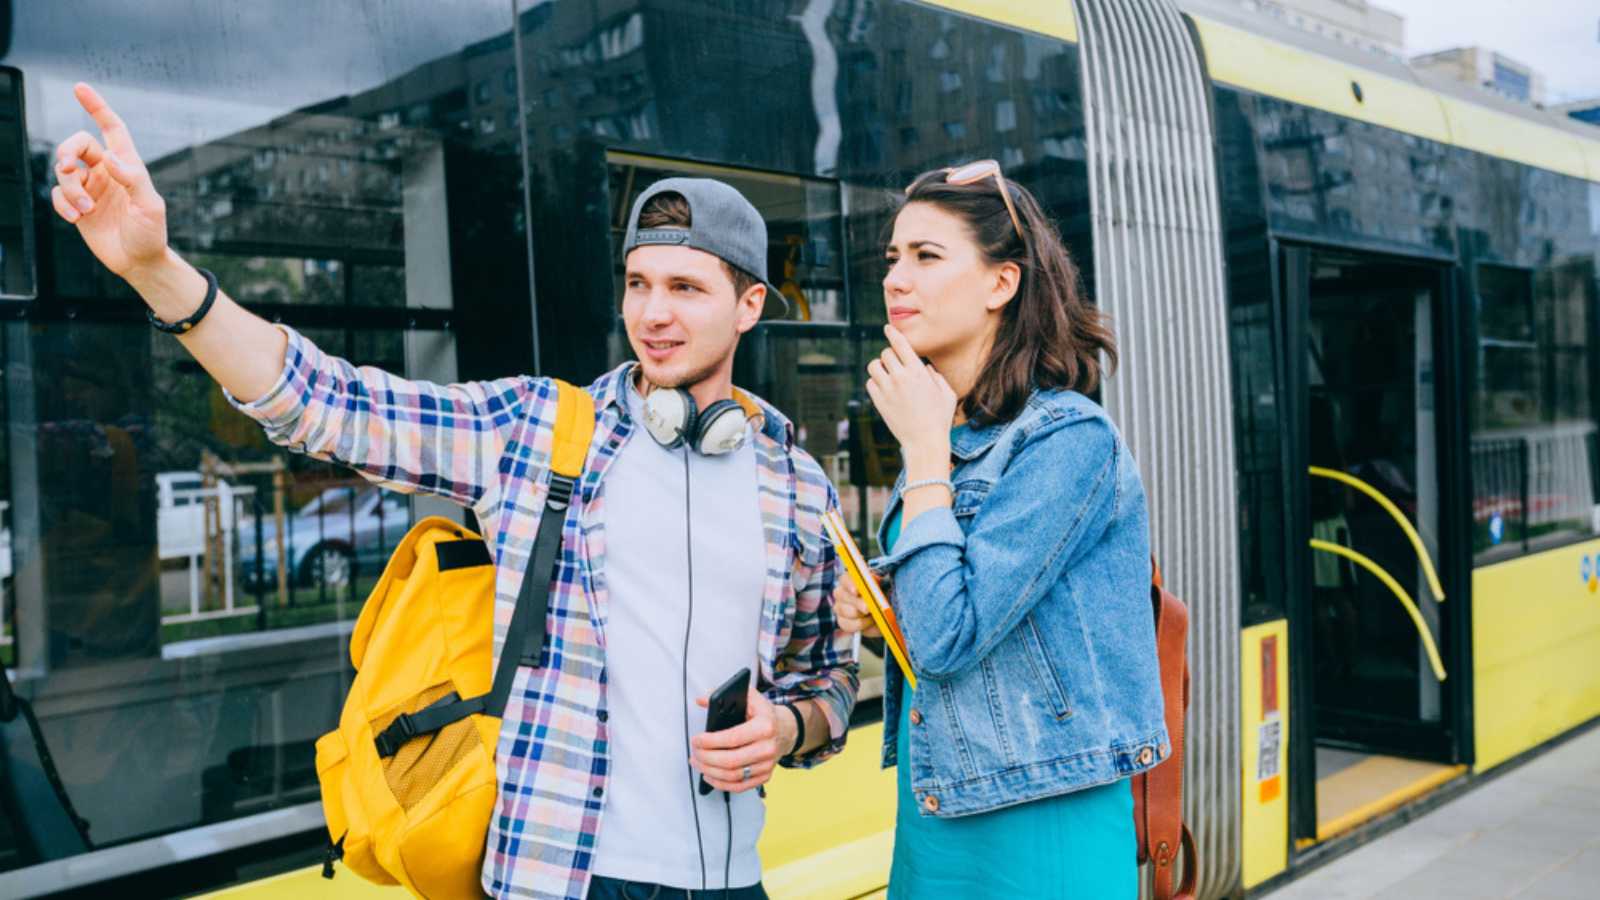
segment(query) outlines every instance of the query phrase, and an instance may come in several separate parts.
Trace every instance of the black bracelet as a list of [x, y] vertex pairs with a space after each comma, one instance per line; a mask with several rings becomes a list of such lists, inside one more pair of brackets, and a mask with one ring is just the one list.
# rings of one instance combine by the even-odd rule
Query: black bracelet
[[207, 281], [207, 291], [199, 308], [190, 316], [177, 322], [168, 323], [158, 319], [153, 310], [147, 306], [147, 319], [152, 326], [161, 331], [172, 334], [183, 334], [193, 329], [209, 311], [214, 304], [218, 291], [218, 283], [215, 274], [205, 268], [195, 268]]
[[797, 734], [795, 742], [786, 758], [792, 758], [800, 751], [804, 744], [805, 738], [805, 725], [803, 715], [798, 709], [796, 704], [781, 704], [793, 714], [796, 722]]

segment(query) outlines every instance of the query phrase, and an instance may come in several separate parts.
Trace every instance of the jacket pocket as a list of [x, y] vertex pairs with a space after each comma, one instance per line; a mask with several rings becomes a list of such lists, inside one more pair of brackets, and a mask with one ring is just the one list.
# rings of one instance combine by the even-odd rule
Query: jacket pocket
[[990, 487], [988, 483], [976, 480], [965, 480], [957, 485], [952, 507], [952, 514], [959, 518], [968, 518], [975, 515], [987, 497]]
[[1024, 617], [1020, 631], [1025, 649], [1025, 654], [1037, 680], [1046, 692], [1057, 720], [1063, 720], [1071, 716], [1072, 712], [1067, 695], [1051, 662], [1031, 614]]

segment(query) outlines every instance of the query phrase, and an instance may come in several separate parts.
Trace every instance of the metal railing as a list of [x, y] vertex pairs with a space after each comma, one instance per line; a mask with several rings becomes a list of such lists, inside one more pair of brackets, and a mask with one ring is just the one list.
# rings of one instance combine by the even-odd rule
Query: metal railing
[[[187, 558], [189, 603], [187, 612], [162, 615], [163, 625], [250, 614], [257, 612], [257, 606], [240, 607], [235, 605], [234, 561], [234, 540], [242, 505], [252, 501], [257, 489], [251, 486], [235, 486], [219, 480], [214, 487], [177, 487], [180, 483], [200, 481], [199, 473], [178, 472], [157, 474], [158, 492], [158, 555], [161, 560]], [[221, 608], [206, 609], [212, 577], [220, 581]], [[221, 548], [221, 558], [213, 562], [207, 559], [208, 552]], [[202, 579], [202, 568], [206, 569], [207, 579]], [[218, 563], [221, 571], [212, 571]]]
[[1582, 531], [1594, 530], [1596, 442], [1596, 427], [1590, 423], [1568, 423], [1474, 439], [1471, 448], [1474, 523], [1487, 528], [1491, 546], [1520, 543], [1526, 552], [1530, 539], [1541, 532], [1562, 531], [1564, 525]]

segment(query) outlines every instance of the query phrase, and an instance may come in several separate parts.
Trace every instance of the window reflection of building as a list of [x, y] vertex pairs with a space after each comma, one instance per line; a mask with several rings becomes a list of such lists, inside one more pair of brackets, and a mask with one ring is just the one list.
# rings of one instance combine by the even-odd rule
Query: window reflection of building
[[[283, 816], [268, 830], [274, 838], [319, 827], [310, 743], [334, 721], [347, 679], [349, 626], [387, 550], [418, 511], [460, 512], [393, 495], [381, 503], [347, 471], [292, 455], [280, 493], [288, 535], [308, 560], [317, 542], [341, 529], [356, 532], [356, 568], [338, 591], [303, 583], [257, 592], [231, 571], [250, 615], [214, 616], [223, 601], [205, 584], [193, 594], [185, 557], [161, 568], [157, 494], [161, 475], [200, 471], [209, 457], [241, 470], [285, 455], [224, 401], [215, 385], [171, 338], [150, 331], [127, 287], [93, 262], [71, 225], [40, 216], [40, 302], [5, 327], [4, 515], [0, 544], [16, 549], [0, 579], [0, 654], [35, 707], [68, 792], [101, 848], [275, 809]], [[532, 347], [504, 340], [506, 323], [530, 318], [516, 127], [484, 129], [481, 120], [517, 114], [515, 69], [504, 3], [454, 3], [448, 11], [403, 1], [386, 4], [375, 30], [313, 27], [349, 12], [320, 10], [254, 30], [250, 44], [228, 41], [208, 10], [189, 10], [159, 44], [164, 59], [148, 65], [151, 43], [122, 48], [114, 29], [84, 38], [102, 49], [110, 71], [95, 78], [140, 139], [168, 207], [172, 242], [247, 304], [297, 327], [333, 353], [416, 376], [452, 381], [458, 370], [529, 371]], [[48, 151], [78, 125], [69, 91], [46, 74], [32, 81], [28, 99], [36, 185], [48, 183]], [[67, 23], [19, 6], [11, 62], [31, 76], [62, 63], [45, 31]], [[341, 60], [313, 98], [280, 63], [303, 48], [272, 45], [291, 33]], [[425, 32], [462, 34], [475, 28], [489, 39], [406, 60], [407, 49], [434, 43]], [[40, 862], [0, 822], [0, 871]], [[306, 514], [308, 501], [331, 490], [359, 496], [353, 514]], [[266, 529], [272, 531], [273, 477], [234, 474], [242, 495], [265, 499]], [[95, 871], [112, 874], [149, 867], [150, 853], [102, 852]], [[187, 117], [194, 107], [224, 111], [225, 129]], [[247, 827], [221, 835], [219, 849], [262, 837]], [[264, 98], [255, 85], [282, 82], [293, 103]], [[164, 8], [152, 3], [129, 28], [166, 21]], [[191, 56], [215, 66], [206, 79], [193, 76]], [[210, 548], [215, 523], [202, 520], [200, 545]], [[60, 887], [58, 872], [39, 891]]]

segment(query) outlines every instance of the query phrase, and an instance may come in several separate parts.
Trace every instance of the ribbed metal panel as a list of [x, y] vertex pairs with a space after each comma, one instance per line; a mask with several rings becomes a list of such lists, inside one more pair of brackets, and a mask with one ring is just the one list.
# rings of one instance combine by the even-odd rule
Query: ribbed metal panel
[[1194, 829], [1202, 857], [1201, 897], [1224, 897], [1240, 883], [1240, 849], [1239, 646], [1240, 608], [1234, 447], [1222, 238], [1207, 82], [1192, 36], [1171, 0], [1073, 0], [1080, 31], [1094, 235], [1095, 300], [1112, 316], [1123, 365], [1103, 390], [1106, 405], [1138, 459], [1150, 499], [1154, 548], [1170, 587], [1191, 606], [1192, 699], [1187, 736], [1186, 817]]

